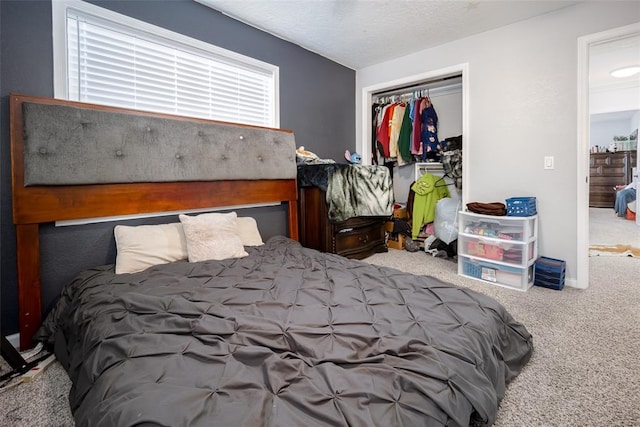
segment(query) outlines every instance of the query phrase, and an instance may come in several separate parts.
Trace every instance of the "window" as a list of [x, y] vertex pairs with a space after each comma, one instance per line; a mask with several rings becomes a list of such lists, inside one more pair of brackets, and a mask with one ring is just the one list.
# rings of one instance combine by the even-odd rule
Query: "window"
[[279, 127], [277, 101], [278, 67], [228, 51], [194, 39], [79, 1], [53, 1], [55, 96], [59, 98], [101, 104], [270, 127]]

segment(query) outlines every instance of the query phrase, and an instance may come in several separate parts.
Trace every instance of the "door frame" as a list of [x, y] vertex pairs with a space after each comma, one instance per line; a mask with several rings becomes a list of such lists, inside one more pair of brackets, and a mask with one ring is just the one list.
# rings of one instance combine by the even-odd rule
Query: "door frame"
[[589, 101], [589, 49], [592, 45], [638, 34], [640, 34], [640, 22], [584, 36], [578, 38], [577, 95], [577, 203], [577, 258], [576, 287], [586, 289], [589, 285], [589, 164], [590, 158], [589, 154], [590, 126]]

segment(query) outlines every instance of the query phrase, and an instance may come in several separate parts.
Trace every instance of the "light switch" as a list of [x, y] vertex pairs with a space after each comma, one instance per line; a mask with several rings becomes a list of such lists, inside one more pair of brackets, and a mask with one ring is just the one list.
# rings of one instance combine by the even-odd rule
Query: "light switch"
[[554, 169], [554, 157], [552, 156], [545, 156], [544, 159], [544, 169]]

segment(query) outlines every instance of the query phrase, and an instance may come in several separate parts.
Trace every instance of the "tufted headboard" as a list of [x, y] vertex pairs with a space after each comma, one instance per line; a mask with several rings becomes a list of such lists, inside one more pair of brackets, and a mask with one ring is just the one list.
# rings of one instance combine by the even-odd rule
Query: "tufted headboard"
[[21, 348], [30, 348], [31, 338], [41, 323], [39, 224], [54, 221], [162, 212], [168, 212], [249, 204], [284, 202], [288, 204], [288, 235], [294, 239], [298, 238], [295, 138], [291, 131], [243, 125], [16, 94], [10, 94], [13, 218], [16, 229], [19, 317]]
[[25, 186], [36, 185], [68, 185], [118, 183], [235, 180], [296, 179], [295, 145], [293, 132], [208, 121], [199, 121], [101, 110], [77, 106], [23, 102]]

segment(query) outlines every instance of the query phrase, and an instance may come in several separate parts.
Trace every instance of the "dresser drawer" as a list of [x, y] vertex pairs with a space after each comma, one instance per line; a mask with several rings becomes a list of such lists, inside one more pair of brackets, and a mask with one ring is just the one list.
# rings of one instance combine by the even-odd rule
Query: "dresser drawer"
[[335, 253], [353, 258], [363, 258], [372, 254], [372, 253], [386, 250], [384, 225], [383, 221], [362, 227], [349, 227], [338, 230], [334, 233], [334, 239]]

